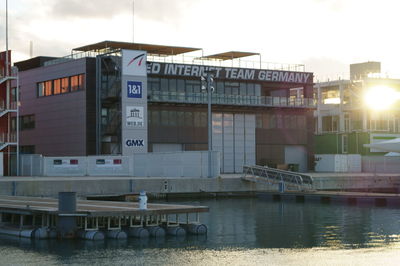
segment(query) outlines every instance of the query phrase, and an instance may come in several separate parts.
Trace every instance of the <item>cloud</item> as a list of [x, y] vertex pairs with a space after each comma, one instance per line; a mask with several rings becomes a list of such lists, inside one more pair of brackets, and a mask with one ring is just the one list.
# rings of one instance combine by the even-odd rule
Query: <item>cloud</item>
[[135, 0], [133, 5], [133, 0], [120, 0], [116, 1], [104, 0], [88, 0], [84, 1], [80, 0], [52, 0], [48, 5], [48, 15], [54, 18], [75, 18], [82, 19], [99, 18], [106, 19], [123, 14], [132, 14], [134, 9], [135, 16], [144, 19], [168, 22], [175, 22], [182, 17], [187, 9], [198, 0], [185, 1], [175, 0]]

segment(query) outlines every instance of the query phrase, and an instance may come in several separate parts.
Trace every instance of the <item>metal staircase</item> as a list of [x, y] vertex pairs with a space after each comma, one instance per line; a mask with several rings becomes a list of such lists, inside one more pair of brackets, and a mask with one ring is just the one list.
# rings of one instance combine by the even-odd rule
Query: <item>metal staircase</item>
[[[12, 132], [8, 131], [9, 132], [1, 132], [0, 135], [0, 151], [4, 149], [9, 146], [13, 146], [18, 145], [17, 136], [16, 132]], [[0, 118], [1, 118], [9, 113], [14, 113], [18, 114], [18, 109], [17, 102], [13, 102], [9, 101], [8, 104], [4, 99], [0, 101]], [[17, 75], [16, 71], [13, 70], [15, 69], [11, 69], [12, 75], [10, 76], [0, 76], [0, 84], [4, 83], [9, 82], [12, 80], [17, 80]], [[17, 116], [16, 123], [19, 123], [19, 120]], [[18, 85], [18, 80], [17, 83]]]
[[306, 190], [313, 190], [313, 180], [311, 176], [289, 171], [281, 170], [264, 166], [259, 166], [243, 166], [243, 174], [241, 178], [246, 181], [255, 182], [266, 182], [271, 185], [278, 184], [283, 182], [288, 189], [289, 190], [305, 191]]

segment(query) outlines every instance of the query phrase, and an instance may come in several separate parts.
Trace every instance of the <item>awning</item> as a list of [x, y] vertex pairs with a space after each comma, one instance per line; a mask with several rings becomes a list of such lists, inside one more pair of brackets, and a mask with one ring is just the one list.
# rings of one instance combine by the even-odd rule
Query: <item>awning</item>
[[107, 41], [103, 41], [101, 42], [87, 45], [73, 49], [73, 51], [80, 51], [84, 52], [91, 51], [99, 51], [107, 49], [120, 49], [141, 50], [146, 51], [150, 54], [165, 56], [173, 56], [185, 53], [201, 50], [200, 48], [181, 47], [175, 46], [156, 45], [152, 44], [134, 43], [125, 42]]
[[235, 51], [231, 51], [229, 52], [219, 53], [217, 54], [205, 56], [204, 56], [199, 59], [208, 60], [222, 60], [222, 61], [235, 59], [249, 56], [260, 55], [259, 53], [245, 52]]
[[400, 152], [400, 138], [396, 138], [394, 139], [393, 139], [376, 143], [369, 144], [365, 144], [362, 146], [369, 148], [380, 150], [383, 152]]

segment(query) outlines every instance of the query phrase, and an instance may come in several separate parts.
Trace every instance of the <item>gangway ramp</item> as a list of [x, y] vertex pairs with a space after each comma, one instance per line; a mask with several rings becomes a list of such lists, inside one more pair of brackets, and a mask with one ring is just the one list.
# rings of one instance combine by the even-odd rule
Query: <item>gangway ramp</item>
[[288, 171], [272, 168], [265, 166], [243, 166], [243, 172], [242, 179], [246, 181], [255, 182], [267, 182], [272, 185], [277, 184], [283, 183], [287, 189], [292, 190], [304, 191], [307, 190], [313, 190], [313, 179], [311, 176], [294, 172]]

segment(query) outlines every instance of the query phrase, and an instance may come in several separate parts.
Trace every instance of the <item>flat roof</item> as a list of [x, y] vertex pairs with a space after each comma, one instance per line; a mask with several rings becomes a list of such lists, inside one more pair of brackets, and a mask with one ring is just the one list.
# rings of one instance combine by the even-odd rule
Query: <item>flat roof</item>
[[260, 53], [246, 52], [234, 51], [230, 51], [228, 52], [220, 53], [212, 55], [204, 56], [200, 58], [203, 59], [209, 59], [222, 60], [222, 61], [235, 59], [244, 57], [256, 55], [260, 55]]
[[87, 45], [73, 49], [73, 51], [80, 51], [84, 52], [91, 51], [97, 51], [106, 49], [110, 48], [115, 49], [121, 49], [142, 50], [146, 51], [150, 54], [169, 56], [172, 55], [172, 56], [190, 52], [201, 50], [201, 48], [182, 47], [176, 46], [170, 46], [150, 44], [136, 43], [125, 42], [107, 41], [103, 41], [101, 42]]

